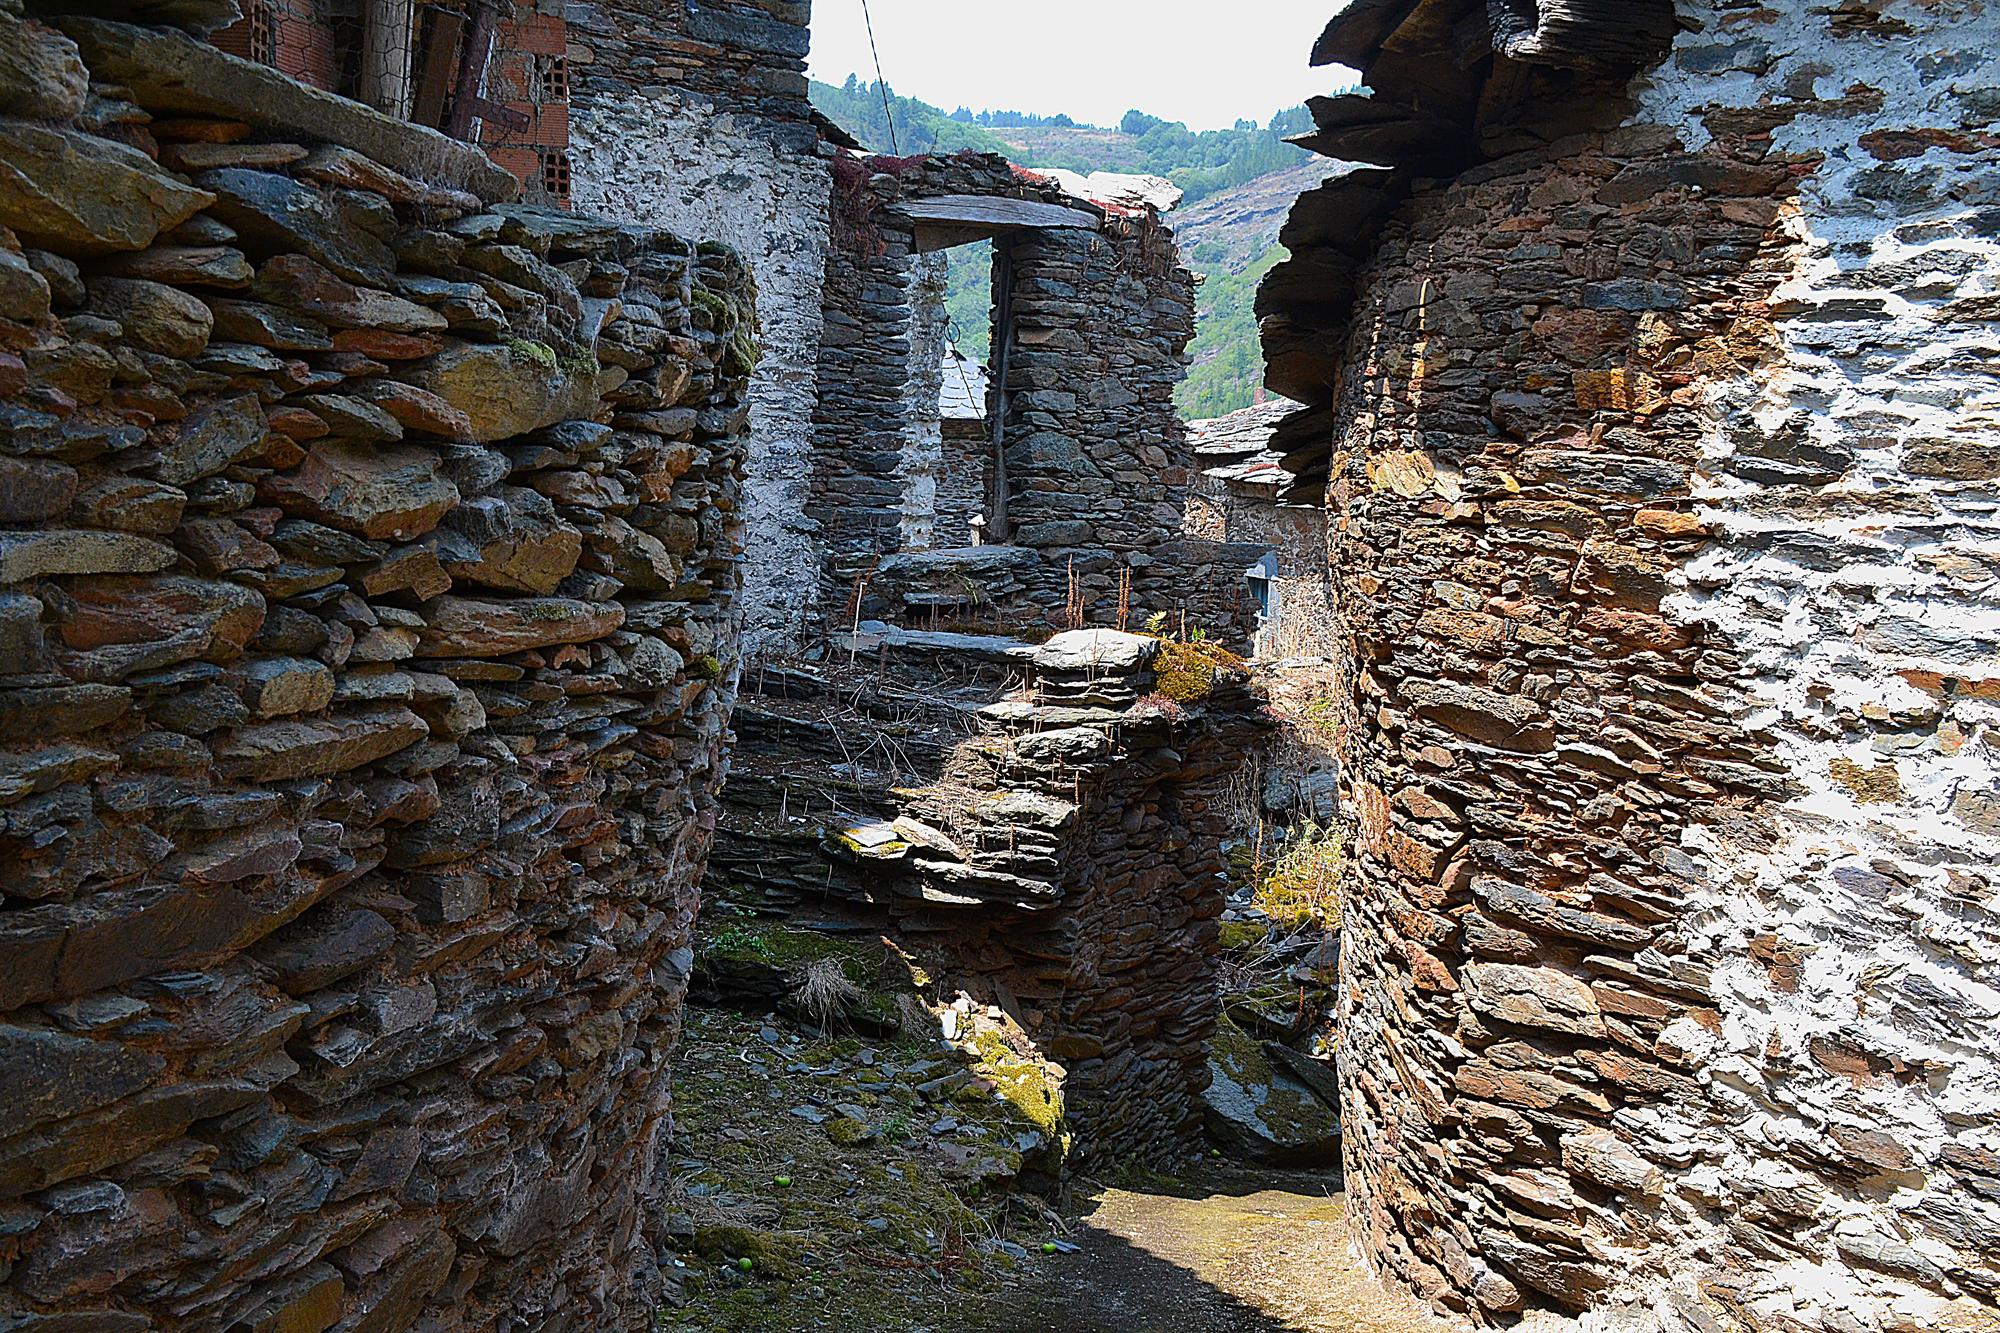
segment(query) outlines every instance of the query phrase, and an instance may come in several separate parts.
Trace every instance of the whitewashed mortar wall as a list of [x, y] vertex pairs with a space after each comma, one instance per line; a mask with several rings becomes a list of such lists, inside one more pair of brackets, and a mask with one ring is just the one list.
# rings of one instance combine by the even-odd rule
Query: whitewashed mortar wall
[[[1714, 951], [1719, 1037], [1685, 1019], [1667, 1033], [1700, 1059], [1710, 1119], [1651, 1108], [1620, 1113], [1628, 1136], [1686, 1161], [1661, 1204], [1680, 1282], [1634, 1285], [1627, 1307], [1585, 1319], [1595, 1328], [1694, 1328], [1672, 1307], [1717, 1309], [1695, 1291], [1737, 1215], [1760, 1197], [1806, 1201], [1797, 1258], [1780, 1254], [1742, 1280], [1756, 1327], [1854, 1330], [1998, 1328], [1992, 1285], [2000, 1276], [2000, 1195], [1976, 1167], [2000, 1160], [2000, 752], [2000, 251], [2000, 155], [1991, 136], [2000, 107], [2000, 22], [1993, 7], [1963, 0], [1833, 7], [1788, 2], [1730, 11], [1690, 4], [1671, 59], [1640, 85], [1636, 122], [1676, 127], [1691, 150], [1707, 142], [1703, 113], [1802, 97], [1811, 107], [1773, 132], [1777, 152], [1820, 155], [1783, 224], [1795, 242], [1796, 269], [1773, 301], [1780, 360], [1714, 389], [1703, 496], [1719, 539], [1688, 571], [1675, 610], [1721, 628], [1748, 661], [1746, 723], [1769, 738], [1800, 790], [1756, 826], [1703, 825], [1685, 837], [1698, 908], [1686, 919], [1692, 952]], [[1800, 457], [1852, 461], [1825, 488], [1760, 484], [1727, 470], [1745, 437], [1791, 431]], [[1834, 1138], [1869, 1131], [1892, 1139], [1881, 1173], [1849, 1187], [1791, 1164]], [[1804, 957], [1795, 993], [1780, 989], [1749, 941], [1769, 934]], [[1937, 131], [1935, 147], [1907, 138], [1862, 139], [1877, 132]]]
[[940, 250], [915, 257], [911, 290], [910, 377], [906, 392], [911, 428], [904, 445], [901, 470], [904, 484], [901, 550], [918, 550], [964, 545], [967, 536], [962, 532], [937, 533], [937, 498], [944, 461], [940, 407], [943, 351], [947, 341], [949, 317], [944, 305], [948, 273], [946, 254]]
[[573, 196], [577, 209], [719, 240], [746, 256], [757, 280], [762, 356], [751, 390], [751, 443], [746, 481], [745, 656], [754, 657], [803, 647], [804, 616], [815, 603], [820, 551], [807, 507], [812, 466], [810, 428], [814, 403], [831, 184], [829, 164], [815, 154], [780, 147], [767, 127], [749, 117], [722, 112], [664, 89], [620, 99], [593, 97], [572, 108]]

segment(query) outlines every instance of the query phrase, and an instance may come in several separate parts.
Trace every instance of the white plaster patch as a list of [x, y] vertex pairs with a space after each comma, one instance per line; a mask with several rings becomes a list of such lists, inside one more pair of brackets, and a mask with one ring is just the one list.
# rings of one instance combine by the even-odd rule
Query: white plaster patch
[[[1660, 1124], [1654, 1131], [1696, 1145], [1700, 1164], [1672, 1179], [1668, 1207], [1687, 1270], [1699, 1272], [1727, 1248], [1732, 1213], [1778, 1195], [1807, 1212], [1792, 1236], [1807, 1257], [1754, 1271], [1746, 1294], [1760, 1316], [1805, 1329], [1969, 1328], [1992, 1287], [1965, 1279], [1968, 1268], [2000, 1278], [2000, 1209], [1953, 1179], [1949, 1152], [2000, 1150], [2000, 1048], [1990, 1039], [2000, 993], [2000, 492], [1981, 451], [2000, 457], [2000, 381], [1991, 370], [2000, 334], [1961, 303], [2000, 284], [1994, 184], [2000, 153], [1983, 141], [2000, 105], [2000, 17], [1974, 0], [1928, 6], [1892, 0], [1868, 9], [1903, 33], [1840, 32], [1828, 7], [1768, 4], [1751, 23], [1691, 5], [1672, 59], [1639, 86], [1638, 122], [1674, 126], [1692, 150], [1708, 143], [1704, 111], [1758, 106], [1799, 88], [1827, 101], [1777, 128], [1774, 150], [1820, 157], [1787, 221], [1798, 263], [1772, 304], [1785, 349], [1778, 367], [1714, 389], [1700, 496], [1719, 540], [1685, 570], [1671, 612], [1716, 627], [1742, 655], [1751, 722], [1797, 787], [1757, 832], [1720, 824], [1690, 830], [1684, 848], [1707, 873], [1691, 890], [1686, 942], [1718, 957], [1711, 986], [1722, 1029], [1699, 1066], [1712, 1118]], [[1796, 454], [1839, 471], [1830, 483], [1783, 485], [1730, 471], [1743, 430], [1797, 442]], [[1795, 991], [1781, 990], [1749, 945], [1772, 936], [1802, 952]], [[1856, 1163], [1835, 1132], [1876, 1134], [1909, 1156], [1907, 1169]], [[1848, 1172], [1800, 1177], [1795, 1162], [1849, 1160]], [[1863, 135], [1924, 133], [1879, 153], [1861, 147]]]
[[831, 183], [829, 164], [817, 155], [781, 148], [767, 126], [664, 90], [621, 100], [596, 96], [572, 108], [573, 199], [577, 208], [729, 244], [745, 256], [756, 276], [763, 353], [751, 387], [751, 437], [745, 484], [746, 524], [744, 576], [745, 656], [754, 657], [803, 647], [807, 615], [816, 602], [821, 551], [809, 509], [811, 465], [810, 425], [815, 399]]

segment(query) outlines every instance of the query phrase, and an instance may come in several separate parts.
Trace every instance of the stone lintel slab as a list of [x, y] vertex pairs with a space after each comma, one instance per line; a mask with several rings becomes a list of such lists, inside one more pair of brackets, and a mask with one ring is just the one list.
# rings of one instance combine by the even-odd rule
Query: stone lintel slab
[[518, 197], [518, 181], [476, 147], [429, 128], [397, 120], [358, 102], [306, 86], [272, 68], [233, 56], [177, 31], [149, 29], [102, 19], [68, 15], [54, 21], [79, 47], [95, 79], [129, 87], [136, 102], [150, 111], [226, 118], [254, 123], [264, 133], [280, 132], [353, 149], [394, 170], [432, 185], [469, 191], [487, 202], [506, 202]]

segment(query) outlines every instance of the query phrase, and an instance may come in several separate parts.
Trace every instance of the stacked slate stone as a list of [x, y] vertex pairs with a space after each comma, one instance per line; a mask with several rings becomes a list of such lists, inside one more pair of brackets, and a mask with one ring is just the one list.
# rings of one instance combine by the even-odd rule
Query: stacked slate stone
[[1990, 10], [1835, 11], [1785, 0], [1711, 14], [1678, 34], [1667, 4], [1422, 5], [1362, 0], [1334, 19], [1321, 54], [1363, 69], [1374, 93], [1316, 107], [1326, 152], [1381, 163], [1409, 195], [1372, 213], [1305, 200], [1294, 216], [1358, 257], [1341, 282], [1273, 272], [1293, 332], [1352, 303], [1353, 321], [1321, 327], [1316, 362], [1289, 335], [1271, 344], [1274, 383], [1326, 405], [1326, 434], [1294, 463], [1326, 487], [1342, 631], [1352, 652], [1342, 731], [1359, 851], [1344, 917], [1340, 1028], [1347, 1181], [1366, 1249], [1389, 1271], [1441, 1304], [1496, 1326], [1550, 1304], [1617, 1328], [1968, 1329], [1992, 1322], [2000, 1265], [1991, 1015], [2000, 1011], [1993, 746], [1999, 655], [1990, 628], [1995, 462], [1990, 355], [1999, 252], [1987, 187], [2000, 163]]
[[1196, 1147], [1215, 1010], [1216, 920], [1223, 906], [1221, 843], [1230, 830], [1214, 790], [1265, 726], [1243, 680], [1220, 678], [1207, 698], [1182, 712], [1153, 698], [1155, 640], [1101, 629], [1060, 634], [1038, 647], [1007, 638], [913, 631], [870, 622], [835, 648], [856, 653], [864, 672], [766, 672], [749, 683], [764, 693], [739, 712], [740, 739], [710, 880], [713, 892], [805, 926], [887, 928], [951, 960], [949, 983], [1013, 997], [1042, 1053], [1066, 1066], [1065, 1103], [1079, 1161], [1165, 1161]]
[[[973, 477], [913, 475], [906, 442], [937, 423], [937, 365], [912, 304], [915, 235], [896, 205], [944, 196], [985, 196], [1057, 205], [1099, 218], [1097, 230], [1041, 228], [1009, 232], [995, 242], [1012, 258], [1015, 337], [1004, 388], [1009, 533], [988, 529], [989, 540], [1038, 552], [1035, 567], [981, 606], [982, 614], [1018, 628], [1052, 626], [1075, 596], [1092, 621], [1111, 624], [1121, 610], [1164, 613], [1236, 638], [1253, 624], [1241, 570], [1255, 555], [1183, 533], [1193, 460], [1172, 397], [1193, 330], [1194, 284], [1157, 213], [1114, 210], [1083, 200], [995, 156], [965, 154], [908, 159], [842, 158], [835, 166], [835, 226], [824, 295], [825, 329], [815, 416], [814, 487], [829, 556], [823, 606], [835, 629], [851, 622], [856, 586], [865, 586], [876, 561], [901, 552], [910, 510], [918, 507], [947, 550], [966, 541], [962, 520], [939, 524], [936, 495], [961, 494], [990, 474], [977, 448], [947, 451]], [[995, 384], [988, 411], [1002, 400]]]
[[713, 0], [664, 6], [644, 0], [610, 0], [565, 12], [571, 40], [566, 52], [575, 86], [592, 102], [667, 92], [686, 95], [720, 111], [755, 116], [776, 132], [789, 131], [787, 147], [811, 153], [821, 137], [807, 98], [806, 56], [809, 48], [810, 0]]
[[727, 716], [752, 291], [732, 254], [615, 224], [492, 202], [507, 185], [477, 153], [216, 53], [180, 33], [64, 18], [58, 29], [0, 13], [0, 113], [0, 159], [0, 1107], [0, 1325], [23, 1329], [631, 1327], [648, 1320], [656, 1153]]

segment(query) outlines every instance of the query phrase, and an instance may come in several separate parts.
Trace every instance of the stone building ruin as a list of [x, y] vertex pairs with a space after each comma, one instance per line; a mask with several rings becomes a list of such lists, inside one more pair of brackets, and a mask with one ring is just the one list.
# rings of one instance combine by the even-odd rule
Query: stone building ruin
[[[745, 646], [859, 659], [937, 703], [958, 744], [975, 717], [988, 736], [950, 777], [980, 808], [970, 829], [927, 807], [853, 806], [882, 825], [927, 815], [965, 836], [897, 860], [881, 839], [830, 839], [874, 859], [857, 906], [896, 882], [900, 917], [922, 907], [1072, 1061], [1079, 1145], [1191, 1146], [1214, 934], [1217, 816], [1207, 787], [1259, 723], [1238, 681], [1184, 721], [1152, 708], [1153, 641], [1103, 630], [1026, 643], [1006, 631], [1184, 610], [1206, 559], [1178, 531], [1190, 460], [1170, 396], [1192, 320], [1190, 279], [1150, 210], [1094, 205], [992, 159], [868, 160], [806, 107], [803, 4], [571, 9], [561, 41], [563, 108], [574, 213], [495, 136], [545, 16], [479, 7], [454, 45], [414, 47], [410, 105], [364, 106], [341, 71], [350, 38], [285, 5], [154, 4], [128, 22], [49, 3], [0, 10], [0, 291], [0, 608], [5, 608], [0, 917], [0, 1174], [0, 1321], [13, 1328], [403, 1329], [445, 1319], [485, 1327], [637, 1327], [651, 1317], [669, 1070]], [[908, 298], [923, 249], [969, 235], [1001, 235], [1009, 367], [994, 378], [990, 448], [942, 448], [936, 305]], [[1012, 543], [939, 547], [940, 495], [958, 532], [982, 509]], [[811, 664], [757, 674], [793, 707], [811, 695]], [[1227, 624], [1241, 591], [1201, 592], [1196, 613]], [[423, 102], [440, 69], [457, 82], [441, 106]], [[983, 635], [935, 628], [973, 616]]]
[[1367, 92], [1316, 100], [1311, 148], [1359, 164], [1301, 198], [1283, 234], [1292, 254], [1259, 293], [1271, 387], [1306, 405], [1277, 430], [1302, 496], [1325, 499], [1348, 668], [1343, 771], [1361, 853], [1343, 935], [1342, 1058], [1347, 1180], [1365, 1247], [1387, 1273], [1482, 1323], [1505, 1323], [1533, 1306], [1591, 1312], [1602, 1328], [1984, 1328], [1996, 1300], [1995, 1067], [1983, 1034], [1997, 1011], [1992, 749], [1990, 612], [1995, 389], [1991, 381], [1997, 18], [1986, 4], [1494, 4], [1357, 0], [1331, 21], [1313, 57], [1362, 70]]
[[[1991, 1330], [2000, 1293], [2000, 1079], [1984, 1033], [1999, 1013], [1993, 580], [2000, 26], [1986, 0], [1352, 0], [1311, 55], [1361, 71], [1366, 91], [1315, 100], [1307, 146], [1346, 164], [1297, 203], [1257, 303], [1274, 405], [1190, 430], [1172, 409], [1195, 301], [1168, 224], [1148, 202], [989, 157], [867, 155], [806, 100], [806, 0], [309, 5], [296, 0], [0, 0], [0, 1328], [20, 1332], [647, 1328], [661, 1281], [672, 1058], [695, 956], [697, 906], [923, 948], [1053, 1070], [1062, 1104], [1028, 1157], [1046, 1175], [1198, 1151], [1227, 840], [1241, 826], [1245, 759], [1282, 743], [1276, 667], [1241, 672], [1226, 646], [1307, 662], [1340, 751], [1302, 796], [1356, 832], [1339, 942], [1339, 1097], [1355, 1238], [1381, 1276], [1470, 1323], [1628, 1330]], [[976, 411], [947, 412], [939, 252], [975, 238], [994, 245], [993, 362]]]

